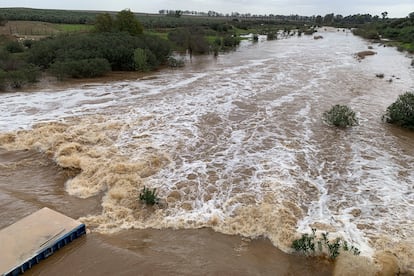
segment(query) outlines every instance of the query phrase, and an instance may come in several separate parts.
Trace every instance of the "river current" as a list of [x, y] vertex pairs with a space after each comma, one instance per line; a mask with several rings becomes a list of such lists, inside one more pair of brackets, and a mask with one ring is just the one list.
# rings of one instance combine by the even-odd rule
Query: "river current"
[[[275, 247], [289, 253], [292, 240], [316, 227], [317, 233], [328, 232], [331, 237], [340, 237], [359, 248], [361, 255], [375, 259], [384, 251], [396, 257], [401, 272], [414, 274], [414, 133], [391, 126], [380, 120], [386, 109], [402, 93], [414, 90], [414, 68], [410, 66], [411, 60], [405, 53], [363, 40], [344, 30], [319, 30], [324, 39], [315, 40], [309, 36], [242, 44], [237, 51], [213, 57], [195, 57], [182, 69], [168, 69], [123, 80], [81, 83], [32, 91], [0, 94], [0, 168], [1, 228], [45, 205], [79, 219], [94, 233], [116, 235], [134, 229], [190, 229], [208, 228], [223, 234], [239, 235], [251, 239], [265, 236]], [[322, 113], [335, 104], [346, 104], [358, 114], [359, 125], [348, 129], [338, 129], [325, 125], [321, 119]], [[146, 207], [136, 199], [144, 186], [157, 189], [162, 204], [155, 207]], [[360, 60], [355, 57], [356, 52], [367, 50], [370, 45], [377, 54]], [[43, 183], [42, 166], [54, 170], [51, 183]], [[375, 74], [384, 74], [385, 78], [378, 78]]]

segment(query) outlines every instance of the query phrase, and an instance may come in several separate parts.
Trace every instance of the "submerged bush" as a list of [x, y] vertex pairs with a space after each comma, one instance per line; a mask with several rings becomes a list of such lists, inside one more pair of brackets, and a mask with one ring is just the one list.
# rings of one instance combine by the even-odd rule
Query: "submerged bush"
[[351, 246], [345, 241], [337, 237], [335, 240], [329, 240], [328, 238], [329, 232], [322, 233], [322, 237], [316, 237], [316, 229], [312, 229], [312, 234], [303, 234], [301, 238], [293, 241], [291, 246], [295, 251], [300, 253], [306, 256], [310, 256], [323, 255], [327, 256], [331, 259], [336, 259], [339, 255], [341, 251], [348, 251], [356, 255], [360, 255], [360, 250], [352, 245]]
[[411, 129], [414, 129], [414, 93], [410, 92], [406, 92], [398, 97], [396, 101], [387, 108], [386, 113], [383, 117], [383, 120], [389, 123], [398, 125], [399, 126]]
[[324, 112], [322, 117], [324, 122], [330, 125], [333, 125], [339, 127], [346, 127], [351, 126], [358, 125], [358, 120], [354, 111], [353, 111], [348, 107], [344, 105], [335, 105], [328, 111]]
[[173, 68], [184, 67], [185, 65], [185, 64], [184, 60], [180, 58], [176, 58], [172, 56], [171, 55], [168, 59], [168, 65]]
[[277, 32], [269, 32], [267, 35], [267, 40], [276, 40], [277, 38]]
[[158, 204], [159, 200], [159, 199], [156, 192], [156, 188], [155, 188], [152, 190], [151, 190], [147, 188], [145, 186], [139, 196], [139, 199], [146, 204], [151, 205]]
[[224, 49], [233, 48], [239, 45], [240, 43], [240, 38], [236, 36], [228, 35], [224, 37], [222, 42], [222, 46]]

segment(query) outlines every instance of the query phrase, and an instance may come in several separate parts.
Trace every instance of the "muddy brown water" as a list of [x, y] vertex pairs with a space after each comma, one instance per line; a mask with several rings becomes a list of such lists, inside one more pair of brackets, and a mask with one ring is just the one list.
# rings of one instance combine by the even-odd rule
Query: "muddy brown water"
[[[96, 233], [90, 233], [85, 237], [76, 240], [30, 270], [24, 275], [173, 275], [198, 275], [202, 274], [221, 275], [331, 275], [332, 264], [327, 261], [288, 255], [275, 248], [267, 239], [262, 238], [253, 240], [236, 236], [223, 235], [210, 229], [205, 228], [193, 230], [154, 229], [128, 230], [108, 235]], [[34, 151], [8, 151], [0, 150], [0, 179], [1, 213], [0, 228], [7, 226], [19, 219], [45, 206], [52, 208], [72, 217], [78, 217], [86, 213], [97, 214], [101, 212], [100, 196], [87, 199], [81, 199], [68, 195], [64, 189], [64, 183], [75, 172], [60, 169], [48, 157]]]
[[[0, 108], [1, 178], [1, 228], [44, 206], [60, 211], [85, 223], [92, 234], [75, 243], [36, 268], [31, 273], [52, 274], [66, 266], [67, 273], [132, 274], [141, 271], [145, 274], [176, 274], [315, 275], [314, 271], [332, 274], [332, 266], [322, 261], [287, 255], [277, 249], [292, 254], [291, 241], [315, 227], [318, 235], [327, 231], [332, 239], [339, 237], [360, 249], [367, 261], [363, 266], [383, 271], [390, 262], [395, 269], [408, 274], [414, 271], [414, 242], [413, 238], [414, 204], [413, 189], [414, 133], [382, 123], [381, 115], [400, 93], [414, 89], [414, 74], [410, 57], [393, 49], [370, 43], [354, 36], [348, 31], [329, 29], [320, 31], [324, 38], [317, 40], [307, 36], [254, 43], [244, 42], [238, 50], [218, 57], [194, 57], [185, 68], [177, 70], [164, 69], [147, 75], [129, 74], [127, 78], [104, 79], [35, 89], [31, 91], [1, 94]], [[321, 114], [335, 104], [346, 104], [356, 111], [360, 125], [347, 129], [338, 129], [327, 126], [321, 120]], [[136, 199], [144, 186], [157, 189], [162, 204], [153, 208], [146, 207]], [[354, 58], [357, 52], [365, 50], [372, 45], [376, 54], [361, 60]], [[380, 73], [385, 75], [383, 79], [375, 77]]]

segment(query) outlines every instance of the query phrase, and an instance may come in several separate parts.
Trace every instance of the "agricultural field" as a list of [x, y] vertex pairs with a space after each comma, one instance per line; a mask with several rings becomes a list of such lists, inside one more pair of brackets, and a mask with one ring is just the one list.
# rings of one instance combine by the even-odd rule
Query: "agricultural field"
[[83, 32], [92, 30], [94, 25], [76, 24], [63, 24], [53, 23], [34, 21], [8, 21], [4, 26], [0, 26], [0, 35], [9, 35], [14, 36], [18, 38], [32, 38], [30, 39], [40, 38], [53, 35], [60, 33]]

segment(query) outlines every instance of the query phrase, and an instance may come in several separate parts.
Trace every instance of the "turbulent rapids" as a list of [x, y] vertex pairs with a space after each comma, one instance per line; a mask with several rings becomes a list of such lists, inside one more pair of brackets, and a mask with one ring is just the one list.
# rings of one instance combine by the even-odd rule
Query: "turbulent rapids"
[[[315, 227], [320, 232], [328, 231], [334, 237], [340, 237], [359, 248], [364, 256], [375, 256], [384, 250], [394, 254], [402, 271], [414, 271], [414, 171], [414, 134], [382, 123], [381, 116], [398, 95], [414, 88], [414, 71], [408, 58], [394, 49], [373, 45], [376, 55], [358, 61], [354, 53], [365, 50], [370, 44], [344, 31], [328, 30], [322, 32], [324, 39], [316, 40], [306, 36], [255, 44], [244, 44], [235, 52], [220, 56], [216, 59], [209, 57], [196, 58], [183, 70], [165, 70], [132, 80], [85, 84], [63, 89], [46, 89], [42, 91], [1, 94], [0, 142], [2, 148], [9, 150], [31, 149], [44, 153], [61, 167], [80, 171], [64, 185], [70, 195], [82, 198], [101, 196], [102, 211], [99, 215], [82, 214], [80, 219], [94, 231], [110, 233], [133, 228], [194, 228], [209, 227], [219, 232], [254, 237], [267, 236], [275, 246], [289, 253], [292, 240]], [[344, 130], [323, 125], [321, 114], [335, 104], [346, 104], [356, 111], [361, 121], [358, 126]], [[152, 209], [144, 206], [136, 199], [144, 186], [157, 189], [163, 204]], [[378, 73], [385, 74], [385, 79], [375, 78]]]

